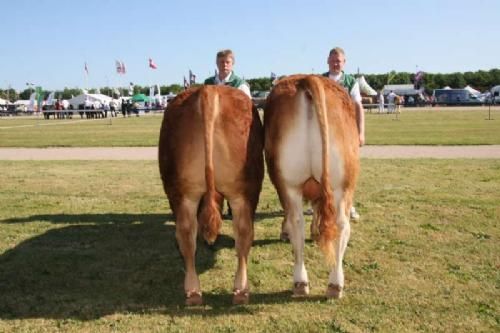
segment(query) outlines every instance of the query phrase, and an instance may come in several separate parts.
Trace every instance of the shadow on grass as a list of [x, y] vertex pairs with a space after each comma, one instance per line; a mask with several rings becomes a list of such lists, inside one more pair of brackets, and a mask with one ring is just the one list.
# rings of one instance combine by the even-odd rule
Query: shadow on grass
[[[231, 313], [245, 313], [247, 307], [232, 307], [230, 294], [204, 293], [205, 302], [211, 309], [184, 308], [183, 282], [184, 274], [182, 257], [177, 249], [173, 216], [164, 214], [98, 214], [56, 215], [38, 215], [0, 221], [0, 223], [21, 223], [47, 221], [61, 226], [24, 241], [0, 256], [0, 319], [41, 318], [91, 320], [115, 313], [140, 313], [157, 312], [175, 315], [215, 315]], [[196, 266], [199, 275], [215, 265], [217, 251], [224, 248], [234, 248], [234, 239], [221, 234], [214, 246], [209, 247], [198, 241]], [[291, 301], [288, 291], [268, 294], [252, 294], [252, 303], [286, 303]], [[272, 242], [257, 243], [261, 246]]]

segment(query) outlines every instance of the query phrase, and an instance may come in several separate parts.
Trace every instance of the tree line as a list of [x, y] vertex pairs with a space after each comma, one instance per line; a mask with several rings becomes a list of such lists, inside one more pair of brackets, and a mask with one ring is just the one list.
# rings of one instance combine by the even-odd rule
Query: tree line
[[[482, 92], [489, 90], [494, 86], [500, 84], [500, 69], [492, 69], [488, 71], [481, 70], [474, 72], [460, 72], [444, 74], [440, 73], [425, 73], [420, 84], [425, 90], [426, 94], [431, 94], [434, 89], [442, 88], [446, 86], [453, 88], [462, 88], [468, 85]], [[415, 73], [393, 71], [385, 74], [362, 74], [370, 86], [377, 91], [382, 89], [385, 84], [414, 84]], [[33, 90], [32, 88], [28, 88], [19, 93], [11, 88], [4, 90], [0, 89], [0, 98], [7, 99], [13, 101], [20, 99], [28, 100]], [[252, 91], [267, 91], [271, 89], [273, 80], [269, 77], [262, 77], [260, 78], [246, 79]], [[89, 93], [95, 93], [99, 90], [103, 94], [115, 97], [120, 97], [116, 92], [117, 88], [121, 96], [129, 96], [128, 87], [124, 88], [101, 87], [100, 89], [89, 89]], [[55, 92], [55, 98], [62, 99], [69, 99], [82, 93], [84, 90], [77, 88], [65, 88]], [[160, 86], [161, 95], [166, 95], [170, 93], [176, 94], [180, 92], [184, 89], [182, 85], [176, 84]], [[149, 86], [134, 85], [133, 94], [142, 93], [149, 95]], [[51, 91], [44, 91], [44, 99], [48, 96]]]

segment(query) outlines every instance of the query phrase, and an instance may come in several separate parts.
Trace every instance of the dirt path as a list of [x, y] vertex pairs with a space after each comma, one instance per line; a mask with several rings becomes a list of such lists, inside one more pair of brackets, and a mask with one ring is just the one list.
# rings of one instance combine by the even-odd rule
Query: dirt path
[[[94, 148], [90, 148], [0, 148], [0, 160], [157, 160], [157, 147], [114, 147]], [[464, 146], [373, 146], [369, 145], [361, 148], [361, 158], [380, 158], [384, 159], [399, 158], [433, 158], [440, 159], [467, 158], [490, 159], [500, 159], [500, 145]]]

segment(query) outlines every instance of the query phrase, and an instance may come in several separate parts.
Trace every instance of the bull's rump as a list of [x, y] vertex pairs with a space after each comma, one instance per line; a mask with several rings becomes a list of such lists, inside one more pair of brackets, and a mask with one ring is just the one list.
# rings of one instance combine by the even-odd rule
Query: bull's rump
[[[312, 106], [311, 96], [303, 86], [304, 75], [295, 75], [280, 81], [273, 89], [268, 99], [264, 118], [266, 137], [265, 149], [267, 162], [271, 179], [279, 191], [283, 182], [292, 187], [302, 188], [306, 197], [315, 198], [315, 191], [319, 191], [319, 187], [311, 183], [311, 179], [320, 182], [322, 171], [321, 137], [317, 115]], [[325, 94], [325, 99], [329, 140], [329, 170], [331, 186], [335, 189], [343, 191], [347, 189], [352, 192], [359, 166], [359, 144], [354, 107], [350, 98], [342, 87], [326, 78], [318, 77]]]
[[[262, 126], [257, 114], [252, 109], [251, 100], [242, 92], [233, 88], [222, 86], [212, 86], [209, 90], [218, 100], [218, 111], [214, 122], [213, 145], [213, 159], [216, 190], [227, 196], [248, 185], [248, 179], [258, 179], [259, 173], [259, 165], [263, 165], [262, 156], [263, 141]], [[165, 190], [168, 196], [180, 193], [184, 196], [190, 196], [197, 197], [206, 191], [205, 172], [205, 154], [203, 110], [200, 106], [200, 88], [193, 88], [180, 94], [170, 103], [165, 112], [160, 134], [159, 149], [159, 156], [160, 170]], [[250, 168], [251, 162], [255, 164], [255, 169]]]

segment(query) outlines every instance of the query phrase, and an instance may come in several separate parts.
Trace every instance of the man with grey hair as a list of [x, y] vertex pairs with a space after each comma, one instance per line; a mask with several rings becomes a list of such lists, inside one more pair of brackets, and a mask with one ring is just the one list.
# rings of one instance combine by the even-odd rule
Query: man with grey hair
[[[344, 69], [346, 61], [344, 49], [337, 47], [331, 49], [328, 56], [327, 61], [330, 70], [322, 75], [327, 77], [343, 86], [350, 95], [354, 102], [356, 113], [356, 118], [359, 135], [359, 145], [362, 146], [365, 142], [365, 131], [364, 110], [361, 97], [359, 84], [353, 76], [345, 73]], [[351, 219], [355, 220], [359, 220], [360, 217], [353, 206], [350, 213]]]
[[229, 49], [218, 51], [216, 58], [216, 63], [218, 70], [217, 75], [210, 77], [205, 80], [204, 84], [213, 85], [227, 85], [241, 90], [251, 98], [250, 88], [247, 82], [243, 79], [236, 75], [233, 70], [233, 66], [235, 62], [234, 53]]

